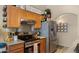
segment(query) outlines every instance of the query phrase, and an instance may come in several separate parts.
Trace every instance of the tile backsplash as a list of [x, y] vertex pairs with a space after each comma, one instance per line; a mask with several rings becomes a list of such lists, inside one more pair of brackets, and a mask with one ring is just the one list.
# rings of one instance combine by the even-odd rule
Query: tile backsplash
[[25, 25], [21, 26], [18, 30], [18, 32], [28, 32], [32, 31], [32, 26], [30, 25]]

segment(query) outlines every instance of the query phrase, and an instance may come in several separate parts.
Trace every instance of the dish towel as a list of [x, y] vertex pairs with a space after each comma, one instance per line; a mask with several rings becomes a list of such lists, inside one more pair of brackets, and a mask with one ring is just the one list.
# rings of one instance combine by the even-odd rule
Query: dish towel
[[5, 46], [4, 48], [0, 48], [0, 53], [4, 52], [2, 51], [6, 51], [6, 50]]
[[38, 53], [38, 43], [35, 43], [34, 46], [34, 53]]

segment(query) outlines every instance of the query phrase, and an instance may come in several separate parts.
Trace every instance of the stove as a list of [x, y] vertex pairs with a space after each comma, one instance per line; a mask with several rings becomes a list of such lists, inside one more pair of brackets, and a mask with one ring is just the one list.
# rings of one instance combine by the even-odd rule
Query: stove
[[18, 39], [23, 40], [23, 41], [28, 42], [36, 40], [33, 36], [34, 35], [20, 35], [19, 34]]
[[19, 34], [18, 39], [25, 41], [24, 47], [25, 45], [24, 50], [24, 52], [27, 53], [33, 53], [34, 47], [33, 48], [34, 44], [34, 43], [38, 43], [39, 44], [40, 43], [39, 39], [35, 39], [33, 35], [20, 35]]

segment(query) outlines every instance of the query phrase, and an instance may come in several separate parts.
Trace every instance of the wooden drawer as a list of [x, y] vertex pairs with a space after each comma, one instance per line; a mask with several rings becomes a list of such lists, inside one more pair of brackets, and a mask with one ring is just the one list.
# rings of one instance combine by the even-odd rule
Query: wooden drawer
[[9, 51], [10, 51], [22, 48], [24, 47], [24, 43], [21, 43], [17, 44], [9, 46]]
[[22, 48], [10, 51], [8, 52], [11, 53], [24, 53], [24, 47], [22, 47]]

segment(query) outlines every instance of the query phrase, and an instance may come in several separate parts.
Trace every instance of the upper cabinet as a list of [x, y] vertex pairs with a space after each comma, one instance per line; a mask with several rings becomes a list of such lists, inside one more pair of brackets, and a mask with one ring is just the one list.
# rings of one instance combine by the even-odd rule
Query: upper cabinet
[[27, 12], [25, 10], [19, 9], [21, 11], [18, 13], [21, 13], [22, 20], [23, 19], [27, 20]]
[[45, 17], [38, 15], [37, 15], [36, 19], [36, 23], [34, 28], [41, 28], [41, 20]]
[[20, 18], [18, 15], [19, 13], [18, 14], [19, 11], [17, 10], [19, 9], [13, 6], [7, 6], [7, 27], [16, 27], [14, 28], [20, 27], [20, 20], [19, 22]]
[[21, 19], [28, 20], [34, 20], [35, 22], [35, 28], [40, 28], [41, 26], [41, 21], [44, 17], [42, 15], [29, 11], [24, 10], [16, 7], [14, 6], [8, 6], [7, 9], [7, 17], [8, 21], [7, 19], [7, 25], [8, 27], [12, 27], [19, 28], [20, 26]]
[[36, 15], [33, 13], [29, 11], [27, 11], [27, 19], [31, 20], [35, 20], [36, 19]]

